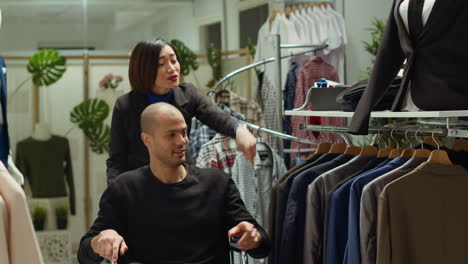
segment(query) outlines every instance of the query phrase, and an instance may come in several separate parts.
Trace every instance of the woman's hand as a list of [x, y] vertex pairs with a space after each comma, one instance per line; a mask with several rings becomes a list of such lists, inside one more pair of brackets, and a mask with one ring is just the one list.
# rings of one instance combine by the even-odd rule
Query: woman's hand
[[247, 160], [248, 161], [253, 165], [254, 163], [254, 158], [256, 154], [256, 137], [247, 129], [246, 125], [242, 124], [240, 124], [236, 129], [236, 141], [238, 149], [243, 153]]

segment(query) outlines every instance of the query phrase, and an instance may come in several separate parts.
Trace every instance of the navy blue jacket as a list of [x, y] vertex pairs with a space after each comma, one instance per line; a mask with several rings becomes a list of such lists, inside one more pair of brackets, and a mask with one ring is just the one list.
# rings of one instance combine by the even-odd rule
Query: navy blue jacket
[[0, 122], [0, 161], [8, 168], [8, 158], [10, 147], [7, 120], [7, 86], [6, 69], [6, 65], [3, 57], [0, 56], [0, 84], [1, 82], [0, 96], [1, 118], [2, 122]]

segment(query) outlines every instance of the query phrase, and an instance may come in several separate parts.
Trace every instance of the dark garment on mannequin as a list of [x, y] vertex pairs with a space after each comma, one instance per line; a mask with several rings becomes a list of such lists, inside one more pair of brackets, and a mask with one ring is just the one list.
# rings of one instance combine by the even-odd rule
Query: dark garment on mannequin
[[37, 198], [45, 198], [64, 197], [69, 196], [70, 206], [70, 212], [74, 215], [76, 210], [75, 205], [75, 190], [71, 156], [69, 143], [67, 138], [53, 135], [50, 139], [44, 141], [35, 139], [31, 137], [21, 141], [17, 144], [16, 155], [16, 159], [15, 163], [18, 168], [25, 176], [28, 181], [32, 193], [32, 197]]
[[380, 47], [375, 62], [372, 74], [368, 85], [356, 109], [350, 125], [350, 133], [357, 134], [367, 134], [371, 111], [382, 96], [399, 71], [406, 59], [403, 82], [392, 106], [393, 111], [400, 110], [411, 80], [411, 91], [412, 99], [418, 108], [428, 111], [453, 110], [463, 110], [468, 109], [468, 90], [465, 78], [468, 74], [468, 53], [466, 48], [468, 44], [468, 34], [465, 34], [465, 29], [468, 22], [468, 2], [464, 0], [456, 0], [450, 1], [436, 0], [430, 15], [422, 30], [417, 29], [421, 26], [415, 24], [414, 18], [410, 16], [408, 21], [410, 29], [422, 32], [416, 36], [411, 36], [404, 24], [399, 12], [399, 6], [403, 0], [394, 0]]

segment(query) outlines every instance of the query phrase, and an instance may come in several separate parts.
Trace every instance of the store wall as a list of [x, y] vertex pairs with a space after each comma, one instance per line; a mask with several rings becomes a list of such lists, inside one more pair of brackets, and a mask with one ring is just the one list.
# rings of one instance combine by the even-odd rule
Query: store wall
[[[40, 101], [40, 121], [47, 124], [52, 134], [60, 136], [64, 136], [69, 131], [67, 138], [69, 142], [74, 178], [76, 206], [76, 215], [70, 217], [69, 228], [71, 235], [73, 248], [76, 248], [80, 239], [86, 230], [84, 221], [85, 217], [84, 200], [84, 137], [82, 132], [78, 128], [72, 129], [75, 126], [69, 121], [72, 108], [83, 100], [83, 69], [79, 61], [70, 60], [68, 64], [67, 70], [61, 79], [57, 82], [48, 87], [40, 87], [39, 91]], [[16, 154], [16, 147], [17, 143], [31, 136], [33, 129], [33, 98], [32, 83], [28, 82], [20, 89], [16, 95], [12, 96], [19, 85], [30, 76], [26, 69], [27, 61], [7, 60], [8, 96], [8, 105], [9, 109], [8, 114], [11, 148], [14, 155]], [[25, 188], [29, 203], [34, 204], [35, 200], [31, 199], [32, 194], [27, 187]]]
[[90, 24], [86, 27], [81, 20], [79, 23], [73, 22], [62, 24], [51, 24], [46, 21], [39, 23], [32, 19], [25, 19], [24, 21], [4, 19], [0, 32], [0, 51], [2, 51], [2, 55], [9, 54], [20, 51], [31, 51], [35, 50], [40, 46], [59, 46], [68, 47], [91, 46], [100, 51], [118, 51], [129, 52], [139, 40], [150, 39], [157, 36], [161, 36], [169, 40], [175, 38], [180, 39], [195, 51], [199, 51], [198, 30], [197, 26], [194, 20], [194, 10], [192, 4], [187, 4], [174, 7], [159, 9], [156, 15], [146, 17], [137, 23], [131, 23], [127, 25], [104, 23], [100, 23]]
[[373, 17], [386, 20], [389, 14], [393, 0], [335, 0], [343, 2], [339, 5], [343, 6], [345, 20], [348, 32], [348, 44], [346, 48], [346, 65], [347, 83], [351, 84], [355, 83], [363, 78], [361, 71], [365, 70], [371, 63], [371, 55], [365, 51], [362, 41], [370, 41], [370, 32], [365, 29], [370, 27]]

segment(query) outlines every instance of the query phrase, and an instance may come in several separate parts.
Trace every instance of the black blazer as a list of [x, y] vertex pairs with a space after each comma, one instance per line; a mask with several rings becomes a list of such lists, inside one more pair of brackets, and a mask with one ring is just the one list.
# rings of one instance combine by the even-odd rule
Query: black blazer
[[407, 59], [404, 70], [404, 76], [401, 86], [392, 106], [392, 111], [400, 110], [407, 91], [409, 79], [411, 81], [411, 90], [412, 98], [416, 106], [423, 110], [463, 110], [468, 109], [468, 86], [466, 80], [468, 76], [468, 33], [466, 29], [468, 22], [468, 0], [436, 0], [430, 15], [421, 33], [417, 38], [417, 43], [413, 43], [399, 13], [399, 6], [403, 0], [394, 0], [390, 15], [387, 22], [384, 34], [375, 62], [372, 74], [367, 87], [356, 109], [350, 125], [350, 132], [354, 134], [367, 134], [370, 114], [376, 104], [382, 97], [402, 66], [405, 59]]
[[[107, 160], [107, 178], [108, 184], [121, 173], [141, 167], [149, 164], [149, 155], [146, 147], [141, 140], [140, 116], [144, 109], [149, 105], [148, 100], [146, 95], [133, 91], [123, 95], [118, 98], [114, 107], [111, 126], [111, 136], [109, 146], [109, 157]], [[178, 108], [182, 113], [185, 119], [188, 129], [188, 134], [190, 134], [191, 120], [194, 116], [205, 124], [217, 131], [228, 136], [234, 137], [234, 126], [238, 120], [221, 111], [217, 106], [205, 97], [199, 94], [194, 86], [188, 83], [181, 83], [174, 91], [174, 101], [172, 104]]]

